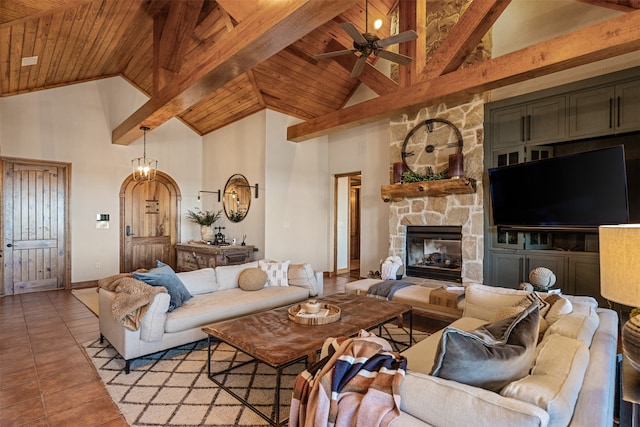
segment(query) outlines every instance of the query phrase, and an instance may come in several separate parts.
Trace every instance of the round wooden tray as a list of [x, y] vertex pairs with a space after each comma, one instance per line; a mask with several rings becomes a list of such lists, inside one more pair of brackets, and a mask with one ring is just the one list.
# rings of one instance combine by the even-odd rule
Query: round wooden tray
[[329, 313], [325, 316], [311, 317], [305, 317], [297, 316], [298, 312], [302, 309], [302, 304], [295, 304], [288, 309], [288, 318], [296, 323], [308, 325], [322, 325], [332, 323], [340, 319], [341, 310], [338, 306], [331, 304], [326, 304], [322, 303], [321, 309], [328, 309]]

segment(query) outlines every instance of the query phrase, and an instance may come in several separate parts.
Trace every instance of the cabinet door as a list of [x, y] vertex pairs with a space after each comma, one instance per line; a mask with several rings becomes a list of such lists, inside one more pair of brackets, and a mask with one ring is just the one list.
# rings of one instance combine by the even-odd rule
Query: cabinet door
[[613, 120], [613, 109], [614, 87], [605, 87], [583, 91], [569, 95], [569, 137], [571, 138], [595, 136], [612, 133], [614, 125]]
[[569, 257], [569, 285], [567, 293], [574, 295], [585, 295], [595, 297], [600, 306], [608, 307], [607, 300], [600, 295], [600, 281], [599, 254], [596, 253], [574, 254]]
[[533, 103], [527, 105], [526, 130], [526, 134], [525, 138], [527, 143], [548, 143], [561, 141], [565, 140], [567, 136], [566, 115], [566, 100], [565, 96], [560, 96], [543, 100]]
[[498, 148], [522, 144], [525, 142], [525, 117], [527, 112], [525, 104], [513, 107], [509, 107], [495, 110], [491, 112], [491, 131], [492, 139], [491, 144], [492, 148]]
[[519, 254], [497, 251], [490, 251], [491, 275], [491, 282], [489, 285], [501, 287], [517, 289], [522, 281], [524, 266], [524, 256]]
[[540, 253], [528, 253], [525, 259], [524, 281], [529, 282], [529, 275], [532, 270], [538, 267], [545, 267], [553, 271], [556, 277], [556, 282], [553, 288], [560, 288], [564, 294], [568, 291], [567, 268], [567, 256], [561, 253], [544, 254]]
[[615, 104], [616, 114], [615, 126], [617, 131], [622, 132], [640, 130], [640, 80], [616, 85], [615, 90], [616, 100]]

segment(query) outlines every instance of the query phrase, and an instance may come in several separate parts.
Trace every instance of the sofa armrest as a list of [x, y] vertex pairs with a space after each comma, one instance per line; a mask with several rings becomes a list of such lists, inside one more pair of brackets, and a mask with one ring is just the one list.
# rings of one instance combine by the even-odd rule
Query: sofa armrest
[[154, 296], [153, 301], [144, 316], [142, 317], [140, 325], [140, 337], [142, 341], [147, 341], [149, 342], [161, 340], [165, 330], [165, 325], [170, 302], [170, 295], [167, 293], [159, 293]]
[[401, 410], [406, 413], [425, 422], [426, 424], [435, 426], [472, 425], [479, 427], [511, 426], [526, 427], [540, 427], [547, 426], [549, 422], [549, 416], [547, 412], [537, 406], [511, 398], [507, 398], [491, 391], [420, 373], [408, 371], [401, 385]]
[[[156, 341], [162, 339], [164, 331], [167, 313], [170, 301], [170, 295], [167, 293], [159, 293], [154, 296], [153, 301], [145, 314], [141, 320], [139, 332], [141, 341]], [[101, 334], [107, 338], [112, 343], [121, 341], [120, 336], [124, 336], [125, 327], [117, 322], [113, 317], [111, 308], [117, 293], [100, 288], [99, 295], [99, 309], [102, 314], [99, 318], [100, 328]]]

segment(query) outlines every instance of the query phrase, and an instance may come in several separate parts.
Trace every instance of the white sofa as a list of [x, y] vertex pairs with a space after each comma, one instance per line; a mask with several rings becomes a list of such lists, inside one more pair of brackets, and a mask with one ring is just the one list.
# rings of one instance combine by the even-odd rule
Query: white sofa
[[[425, 426], [448, 427], [462, 426], [487, 427], [538, 426], [609, 427], [613, 425], [617, 354], [618, 320], [616, 312], [608, 309], [598, 308], [595, 299], [589, 297], [565, 296], [572, 304], [572, 312], [561, 316], [550, 325], [537, 345], [529, 374], [522, 379], [509, 384], [497, 392], [430, 375], [444, 329], [402, 352], [408, 362], [407, 372], [401, 387], [401, 416], [391, 425], [404, 427]], [[464, 316], [449, 325], [464, 331], [472, 330], [491, 321], [498, 311], [520, 302], [528, 292], [481, 285], [467, 286]]]
[[126, 328], [119, 323], [110, 315], [115, 293], [104, 289], [99, 289], [99, 320], [101, 339], [105, 337], [125, 361], [125, 372], [129, 372], [131, 360], [142, 356], [200, 340], [206, 338], [206, 334], [200, 329], [208, 324], [303, 301], [312, 296], [321, 296], [323, 292], [323, 279], [322, 272], [314, 272], [309, 264], [292, 264], [288, 266], [288, 286], [269, 286], [253, 291], [247, 291], [239, 288], [238, 277], [243, 270], [258, 267], [258, 261], [244, 264], [201, 269], [196, 271], [176, 273], [193, 297], [188, 300], [181, 306], [168, 313], [170, 297], [168, 293], [156, 294], [149, 308], [142, 318], [139, 329], [134, 331]]

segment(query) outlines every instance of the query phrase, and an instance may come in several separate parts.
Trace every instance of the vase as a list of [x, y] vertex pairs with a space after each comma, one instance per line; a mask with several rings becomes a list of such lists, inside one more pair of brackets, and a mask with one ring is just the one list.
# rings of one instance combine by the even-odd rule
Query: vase
[[212, 226], [202, 225], [200, 229], [201, 237], [202, 241], [213, 241], [214, 239], [215, 234]]

